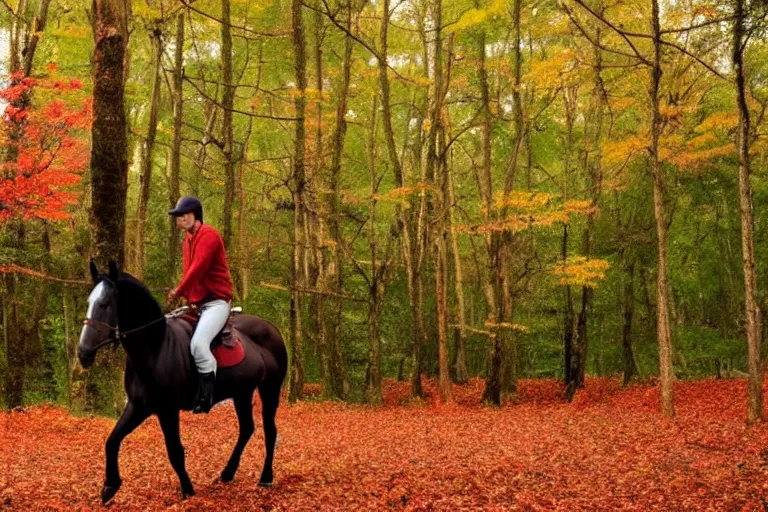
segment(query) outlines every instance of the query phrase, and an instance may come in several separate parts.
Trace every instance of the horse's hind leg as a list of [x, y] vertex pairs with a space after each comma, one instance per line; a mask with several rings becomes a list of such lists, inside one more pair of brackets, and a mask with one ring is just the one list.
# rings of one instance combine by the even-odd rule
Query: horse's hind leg
[[171, 465], [179, 477], [183, 497], [193, 496], [195, 493], [190, 479], [186, 471], [184, 449], [180, 439], [179, 426], [179, 411], [174, 411], [158, 415]]
[[273, 482], [273, 472], [272, 467], [275, 444], [277, 435], [277, 431], [275, 423], [275, 415], [279, 403], [280, 391], [280, 383], [266, 382], [259, 387], [259, 392], [262, 402], [262, 416], [266, 450], [264, 466], [260, 480], [259, 486], [264, 487], [271, 487]]
[[234, 403], [239, 425], [239, 436], [236, 445], [228, 462], [221, 474], [221, 479], [224, 483], [232, 481], [239, 466], [241, 456], [255, 429], [254, 424], [252, 406], [252, 393], [235, 397]]
[[110, 500], [118, 491], [122, 483], [119, 472], [118, 457], [120, 446], [124, 438], [132, 432], [149, 416], [149, 412], [145, 407], [136, 405], [130, 400], [126, 405], [119, 419], [108, 438], [105, 446], [106, 460], [106, 476], [104, 485], [101, 493], [102, 503], [104, 504]]

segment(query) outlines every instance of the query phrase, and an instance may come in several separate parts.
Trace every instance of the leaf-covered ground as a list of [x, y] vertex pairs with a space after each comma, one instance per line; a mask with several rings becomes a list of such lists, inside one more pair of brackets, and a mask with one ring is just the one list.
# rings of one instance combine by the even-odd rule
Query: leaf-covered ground
[[[236, 422], [230, 402], [215, 408], [208, 417], [182, 415], [182, 436], [187, 452], [187, 467], [198, 495], [182, 501], [178, 481], [168, 462], [159, 426], [152, 418], [124, 442], [120, 457], [124, 485], [109, 507], [113, 510], [379, 510], [383, 509], [434, 510], [480, 509], [497, 510], [763, 510], [768, 503], [768, 426], [745, 427], [745, 381], [727, 380], [676, 384], [677, 419], [670, 421], [659, 415], [657, 388], [637, 385], [622, 390], [614, 380], [592, 379], [571, 405], [564, 403], [556, 381], [522, 381], [517, 403], [494, 409], [477, 406], [483, 385], [480, 380], [454, 389], [456, 404], [441, 407], [433, 398], [414, 403], [407, 400], [407, 384], [387, 382], [384, 407], [308, 402], [291, 407], [283, 404], [278, 413], [279, 437], [275, 462], [275, 488], [257, 488], [264, 450], [260, 428], [248, 446], [235, 481], [226, 485], [217, 480], [236, 438]], [[115, 420], [73, 417], [61, 408], [44, 406], [0, 415], [0, 510], [97, 510], [104, 466], [103, 444]], [[427, 388], [435, 398], [434, 385], [427, 383]]]

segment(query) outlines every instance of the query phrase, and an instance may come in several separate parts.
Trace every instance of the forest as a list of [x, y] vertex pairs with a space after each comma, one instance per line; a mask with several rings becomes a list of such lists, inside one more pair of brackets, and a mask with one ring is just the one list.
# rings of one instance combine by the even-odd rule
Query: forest
[[3, 342], [0, 346], [2, 401], [7, 409], [45, 401], [109, 415], [122, 409], [121, 351], [104, 352], [92, 372], [78, 368], [75, 351], [89, 287], [87, 261], [112, 259], [162, 297], [180, 278], [180, 235], [167, 212], [182, 194], [201, 198], [208, 222], [221, 232], [230, 263], [236, 303], [278, 325], [290, 349], [288, 400], [302, 400], [305, 384], [319, 384], [322, 397], [352, 402], [382, 403], [382, 379], [408, 380], [412, 397], [424, 397], [423, 378], [436, 379], [442, 402], [471, 377], [484, 378], [483, 402], [497, 405], [516, 398], [518, 379], [559, 378], [567, 401], [581, 391], [587, 374], [660, 384], [664, 414], [674, 415], [673, 380], [712, 377], [749, 377], [749, 421], [761, 418], [761, 354], [766, 296], [759, 284], [766, 271], [766, 122], [768, 83], [767, 6], [761, 2], [679, 2], [378, 0], [374, 2], [97, 0], [89, 8], [67, 0], [15, 0], [3, 7], [3, 175], [0, 185]]
[[[763, 0], [104, 0], [2, 0], [0, 7], [0, 376], [0, 507], [40, 510], [96, 507], [104, 441], [127, 401], [123, 383], [126, 354], [120, 347], [101, 349], [90, 370], [78, 361], [78, 344], [91, 292], [90, 261], [105, 269], [110, 261], [145, 284], [161, 304], [182, 277], [182, 233], [168, 212], [183, 195], [199, 197], [207, 223], [221, 232], [234, 288], [234, 304], [273, 323], [283, 334], [290, 361], [277, 420], [276, 488], [255, 488], [260, 462], [248, 447], [235, 488], [219, 483], [198, 485], [198, 496], [181, 503], [154, 418], [123, 445], [126, 486], [117, 499], [119, 509], [236, 510], [396, 509], [625, 510], [762, 510], [768, 503], [763, 371], [768, 302], [768, 4]], [[192, 477], [208, 483], [237, 425], [227, 403], [204, 417], [182, 415]]]

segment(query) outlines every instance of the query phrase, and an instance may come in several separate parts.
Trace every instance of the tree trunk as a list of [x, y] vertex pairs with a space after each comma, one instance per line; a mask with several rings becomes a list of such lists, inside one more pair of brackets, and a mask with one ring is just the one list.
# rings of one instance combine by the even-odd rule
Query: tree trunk
[[125, 0], [92, 0], [93, 27], [95, 44], [93, 58], [93, 112], [91, 162], [93, 245], [94, 258], [104, 267], [108, 260], [114, 260], [122, 267], [124, 258], [125, 214], [127, 183], [127, 151], [126, 120], [123, 97], [124, 87], [123, 80], [124, 56], [128, 40], [127, 22], [129, 6]]
[[[173, 136], [171, 156], [169, 192], [169, 204], [172, 209], [180, 197], [180, 178], [183, 111], [183, 54], [185, 37], [184, 12], [177, 14], [176, 23], [176, 31], [173, 78]], [[171, 276], [175, 276], [178, 267], [180, 247], [179, 232], [176, 225], [175, 218], [169, 216], [169, 252], [168, 267]]]
[[38, 9], [38, 11], [33, 21], [32, 25], [31, 37], [24, 51], [24, 75], [29, 77], [32, 73], [35, 53], [41, 36], [43, 34], [47, 22], [48, 12], [51, 0], [41, 0]]
[[750, 117], [746, 99], [744, 66], [743, 62], [744, 44], [744, 0], [735, 0], [735, 12], [733, 34], [733, 60], [737, 90], [737, 101], [739, 116], [737, 139], [739, 163], [739, 194], [741, 227], [742, 261], [745, 285], [745, 309], [749, 376], [747, 421], [750, 425], [762, 419], [762, 382], [760, 314], [756, 300], [756, 286], [753, 201], [750, 178], [751, 171], [749, 150], [750, 138]]
[[13, 12], [11, 18], [11, 25], [9, 45], [9, 67], [10, 75], [22, 70], [21, 53], [21, 44], [24, 33], [27, 28], [24, 22], [25, 19], [24, 14], [27, 4], [27, 0], [18, 0], [17, 7]]
[[[330, 235], [334, 243], [325, 262], [326, 267], [324, 272], [328, 287], [339, 295], [343, 292], [343, 275], [341, 247], [342, 239], [341, 227], [339, 218], [340, 200], [339, 178], [341, 173], [342, 162], [347, 130], [347, 116], [351, 74], [353, 42], [351, 37], [345, 36], [344, 52], [342, 62], [342, 81], [336, 111], [335, 124], [331, 142], [332, 146], [328, 206]], [[324, 305], [329, 314], [325, 327], [326, 344], [329, 354], [330, 378], [333, 396], [340, 398], [346, 397], [348, 385], [345, 375], [341, 335], [342, 300], [338, 297], [330, 297]], [[352, 4], [347, 2], [347, 18], [345, 23], [348, 28], [352, 26]], [[375, 128], [375, 114], [373, 122]]]
[[658, 152], [661, 127], [661, 118], [659, 110], [659, 89], [662, 72], [661, 65], [661, 39], [658, 0], [652, 0], [652, 22], [654, 53], [654, 59], [652, 68], [650, 93], [652, 106], [652, 116], [650, 158], [654, 182], [654, 212], [656, 224], [658, 257], [657, 294], [657, 334], [659, 349], [659, 360], [661, 387], [661, 401], [662, 411], [665, 416], [673, 417], [675, 413], [674, 409], [673, 392], [674, 373], [672, 361], [672, 346], [669, 313], [667, 265], [667, 227], [665, 215], [665, 198], [664, 179]]
[[[99, 266], [105, 267], [109, 260], [114, 260], [121, 269], [124, 265], [126, 197], [127, 193], [127, 125], [124, 107], [124, 82], [125, 54], [128, 42], [127, 21], [130, 15], [130, 4], [124, 0], [93, 0], [92, 7], [93, 34], [95, 43], [93, 55], [93, 109], [91, 163], [91, 179], [92, 195], [91, 218], [93, 226], [92, 253]], [[87, 379], [87, 402], [98, 409], [113, 412], [121, 408], [122, 371], [124, 356], [122, 351], [111, 351], [103, 353], [105, 364], [96, 366], [90, 370]]]
[[[395, 216], [399, 221], [398, 227], [401, 234], [403, 245], [403, 252], [408, 282], [409, 301], [411, 318], [411, 352], [413, 363], [413, 369], [411, 377], [411, 394], [420, 398], [423, 394], [421, 383], [420, 345], [423, 334], [423, 319], [421, 314], [420, 293], [420, 277], [416, 265], [417, 257], [415, 247], [417, 238], [414, 225], [413, 215], [410, 209], [404, 209], [397, 205]], [[380, 93], [382, 108], [382, 119], [390, 164], [393, 170], [395, 184], [399, 188], [405, 188], [405, 182], [402, 164], [397, 152], [392, 121], [390, 93], [390, 86], [387, 63], [388, 51], [388, 32], [390, 9], [388, 0], [382, 0], [382, 16], [379, 35], [380, 50], [377, 57], [379, 70]]]
[[432, 16], [434, 20], [434, 94], [430, 116], [430, 131], [427, 156], [427, 181], [438, 187], [441, 193], [434, 210], [436, 226], [435, 233], [435, 281], [438, 353], [438, 379], [440, 400], [444, 402], [451, 400], [451, 385], [448, 358], [448, 270], [447, 239], [448, 233], [447, 216], [451, 205], [448, 200], [450, 195], [445, 157], [445, 129], [443, 125], [442, 114], [444, 91], [442, 26], [442, 0], [434, 0], [432, 6]]
[[[574, 307], [571, 286], [566, 283], [564, 291], [563, 339], [564, 353], [564, 382], [567, 399], [571, 400], [577, 387], [577, 372], [573, 370], [578, 368], [578, 354], [574, 341]], [[563, 91], [564, 108], [566, 115], [566, 138], [564, 152], [563, 199], [564, 204], [569, 200], [570, 186], [570, 177], [572, 169], [572, 157], [574, 142], [573, 131], [575, 120], [578, 90], [574, 88], [568, 88]], [[567, 264], [569, 239], [569, 225], [566, 221], [563, 225], [563, 235], [561, 245], [561, 257], [563, 266]]]
[[154, 67], [152, 79], [152, 89], [146, 141], [144, 147], [144, 154], [142, 158], [142, 166], [140, 178], [140, 188], [137, 217], [136, 240], [136, 258], [134, 268], [135, 276], [140, 280], [143, 274], [145, 255], [145, 240], [146, 236], [145, 229], [148, 205], [149, 201], [152, 169], [152, 156], [157, 130], [160, 95], [161, 70], [163, 50], [160, 31], [157, 27], [150, 35], [150, 39], [154, 52]]
[[448, 215], [450, 239], [454, 262], [455, 282], [454, 286], [457, 302], [458, 327], [455, 331], [454, 381], [458, 384], [464, 384], [468, 382], [469, 378], [467, 367], [465, 343], [466, 339], [466, 312], [464, 292], [464, 277], [455, 224], [454, 214], [455, 196], [453, 177], [450, 167], [446, 167], [446, 178], [448, 182]]
[[[323, 114], [322, 101], [323, 79], [323, 16], [319, 5], [315, 5], [313, 42], [314, 84], [317, 96], [313, 103], [315, 109], [314, 130], [314, 150], [311, 155], [311, 175], [307, 182], [313, 184], [306, 198], [308, 205], [306, 223], [306, 257], [308, 266], [307, 281], [309, 288], [326, 292], [328, 282], [325, 274], [328, 267], [325, 262], [324, 254], [325, 238], [325, 222], [323, 208], [330, 201], [326, 201], [327, 178], [325, 171], [322, 118]], [[333, 397], [330, 366], [331, 352], [328, 346], [326, 303], [328, 298], [323, 294], [319, 293], [309, 296], [309, 319], [307, 327], [307, 338], [313, 341], [320, 363], [320, 371], [324, 397]]]
[[232, 215], [235, 191], [233, 108], [234, 108], [235, 87], [233, 83], [232, 62], [232, 45], [230, 7], [230, 0], [222, 0], [221, 47], [221, 81], [224, 89], [222, 99], [222, 116], [223, 148], [225, 179], [225, 191], [222, 220], [222, 236], [225, 248], [229, 249], [232, 239]]
[[306, 184], [305, 171], [305, 141], [306, 67], [306, 52], [301, 0], [292, 0], [292, 39], [294, 51], [297, 92], [294, 102], [296, 112], [293, 171], [294, 191], [294, 229], [290, 316], [291, 346], [291, 367], [289, 401], [294, 402], [303, 396], [304, 375], [303, 366], [303, 345], [301, 321], [302, 305], [302, 298], [300, 290], [302, 287], [304, 243], [304, 196]]
[[[502, 405], [502, 390], [507, 389], [514, 393], [516, 386], [516, 349], [514, 335], [503, 325], [511, 323], [513, 308], [510, 277], [512, 234], [506, 231], [492, 234], [489, 258], [493, 276], [492, 283], [495, 310], [491, 310], [490, 323], [498, 325], [497, 332], [492, 341], [489, 370], [482, 401], [496, 405]], [[512, 93], [513, 99], [513, 114], [515, 129], [512, 153], [508, 162], [504, 179], [503, 200], [507, 201], [513, 189], [517, 171], [519, 154], [524, 138], [524, 124], [520, 88], [522, 73], [521, 28], [521, 0], [514, 0], [512, 8], [514, 37], [513, 48], [513, 66], [514, 80]], [[499, 212], [501, 217], [506, 217], [506, 207]], [[510, 382], [505, 382], [505, 374], [510, 376]]]
[[[631, 263], [627, 264], [620, 262], [622, 272], [624, 276], [621, 290], [622, 328], [623, 372], [623, 378], [622, 385], [627, 387], [633, 376], [638, 375], [637, 365], [632, 347], [632, 339], [631, 334], [634, 311], [634, 270], [635, 264], [633, 260]], [[621, 254], [619, 259], [624, 260]], [[619, 252], [623, 253], [623, 249]]]
[[369, 242], [372, 269], [369, 284], [368, 354], [368, 364], [366, 373], [365, 392], [365, 401], [374, 404], [381, 404], [383, 400], [382, 393], [380, 320], [382, 299], [378, 268], [378, 251], [375, 227], [378, 183], [376, 159], [377, 155], [376, 146], [376, 113], [378, 106], [377, 97], [374, 97], [368, 144], [371, 193], [370, 197]]
[[22, 335], [19, 316], [18, 290], [19, 286], [17, 274], [5, 274], [5, 292], [4, 303], [8, 305], [4, 313], [4, 323], [6, 338], [6, 347], [7, 369], [4, 386], [6, 407], [10, 410], [23, 405], [23, 396], [26, 371], [26, 345], [28, 340]]
[[253, 118], [249, 117], [247, 130], [244, 141], [240, 159], [237, 165], [237, 193], [239, 201], [237, 223], [238, 228], [237, 235], [237, 259], [236, 257], [239, 289], [239, 297], [242, 304], [246, 301], [248, 293], [250, 260], [249, 255], [247, 239], [248, 239], [246, 218], [248, 209], [247, 196], [244, 181], [245, 169], [248, 159], [248, 149], [250, 144], [252, 133]]
[[211, 143], [218, 115], [219, 109], [215, 102], [206, 100], [204, 110], [205, 127], [203, 136], [201, 142], [196, 161], [196, 170], [191, 181], [191, 191], [192, 195], [199, 195], [200, 180], [205, 172], [205, 166], [207, 158], [207, 146]]

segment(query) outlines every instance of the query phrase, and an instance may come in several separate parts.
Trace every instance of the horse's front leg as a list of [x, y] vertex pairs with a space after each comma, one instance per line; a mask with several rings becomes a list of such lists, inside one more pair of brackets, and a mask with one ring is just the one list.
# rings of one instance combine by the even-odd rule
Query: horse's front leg
[[110, 500], [118, 491], [122, 483], [119, 472], [118, 461], [118, 455], [121, 443], [125, 437], [135, 430], [150, 414], [148, 410], [145, 406], [135, 404], [131, 401], [129, 401], [107, 440], [105, 448], [106, 456], [106, 476], [104, 485], [101, 493], [102, 503], [104, 504]]
[[179, 478], [182, 491], [182, 496], [185, 498], [195, 494], [191, 481], [186, 471], [184, 449], [180, 439], [179, 424], [179, 410], [158, 415], [164, 436], [167, 450], [170, 462], [172, 466]]

